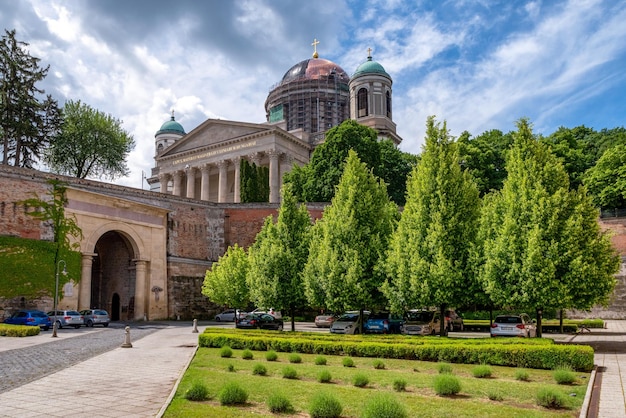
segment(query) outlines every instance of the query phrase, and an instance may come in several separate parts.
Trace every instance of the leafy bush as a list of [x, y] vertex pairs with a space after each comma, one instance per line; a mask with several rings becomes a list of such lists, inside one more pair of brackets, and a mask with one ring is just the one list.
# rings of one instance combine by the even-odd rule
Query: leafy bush
[[251, 350], [247, 349], [244, 349], [242, 353], [242, 358], [246, 360], [250, 360], [253, 359], [254, 356]]
[[248, 398], [248, 393], [238, 384], [234, 382], [230, 382], [225, 385], [222, 389], [219, 394], [219, 400], [221, 405], [240, 405], [245, 404]]
[[360, 388], [365, 387], [369, 384], [369, 380], [368, 376], [362, 373], [358, 373], [354, 376], [353, 381], [353, 385]]
[[517, 369], [515, 373], [515, 379], [521, 381], [529, 381], [530, 377], [529, 378], [529, 373], [527, 370], [523, 369]]
[[342, 365], [345, 367], [355, 367], [353, 359], [349, 357], [344, 357], [342, 361]]
[[449, 373], [445, 373], [436, 376], [434, 380], [434, 389], [437, 395], [444, 396], [454, 395], [460, 392], [461, 388], [461, 384], [459, 378]]
[[271, 350], [267, 352], [265, 356], [267, 361], [276, 361], [278, 357], [277, 353], [273, 350]]
[[21, 337], [34, 336], [39, 334], [41, 330], [40, 327], [36, 326], [14, 325], [10, 324], [0, 324], [0, 336], [13, 337]]
[[318, 382], [323, 383], [327, 383], [331, 382], [332, 378], [331, 374], [328, 370], [324, 370], [318, 374]]
[[288, 366], [284, 368], [283, 369], [283, 378], [290, 379], [296, 379], [297, 377], [297, 372], [295, 368]]
[[488, 378], [492, 376], [492, 368], [488, 365], [478, 365], [473, 368], [472, 371], [473, 376], [477, 378]]
[[385, 365], [383, 361], [379, 359], [375, 359], [373, 363], [373, 367], [376, 369], [384, 369], [385, 367]]
[[538, 405], [548, 408], [556, 409], [566, 407], [567, 403], [567, 400], [564, 394], [554, 388], [545, 386], [547, 387], [542, 387], [538, 390], [536, 400]]
[[437, 368], [439, 374], [452, 374], [452, 366], [448, 363], [438, 363]]
[[558, 384], [564, 385], [568, 385], [573, 384], [576, 380], [576, 376], [572, 369], [566, 366], [562, 366], [558, 368], [553, 372], [553, 377]]
[[364, 418], [405, 418], [409, 416], [403, 404], [399, 403], [396, 399], [389, 395], [376, 395], [368, 401], [361, 416]]
[[327, 360], [326, 357], [322, 356], [317, 356], [315, 359], [315, 364], [318, 365], [325, 365], [327, 364]]
[[223, 346], [220, 350], [220, 356], [223, 358], [228, 358], [232, 357], [233, 353], [233, 350], [228, 346]]
[[318, 393], [312, 398], [309, 409], [310, 418], [340, 418], [343, 408], [340, 402], [336, 398], [329, 394], [323, 393]]
[[393, 382], [393, 389], [398, 392], [401, 392], [406, 390], [406, 386], [407, 384], [406, 380], [402, 379], [395, 379]]
[[186, 391], [184, 396], [186, 400], [195, 401], [204, 401], [210, 399], [208, 388], [204, 382], [199, 381], [195, 381], [190, 388]]
[[264, 376], [267, 374], [267, 370], [265, 366], [264, 365], [259, 363], [260, 364], [256, 364], [253, 369], [253, 374], [256, 375]]
[[490, 390], [487, 395], [488, 399], [489, 399], [493, 401], [502, 401], [504, 398], [501, 392], [497, 390]]
[[227, 369], [228, 372], [234, 372], [236, 371], [234, 365], [232, 364], [228, 364]]
[[271, 394], [267, 400], [267, 405], [270, 411], [275, 414], [284, 413], [291, 413], [295, 411], [290, 401], [282, 394], [275, 393]]
[[302, 359], [301, 356], [296, 353], [293, 353], [289, 355], [288, 359], [290, 363], [301, 363]]

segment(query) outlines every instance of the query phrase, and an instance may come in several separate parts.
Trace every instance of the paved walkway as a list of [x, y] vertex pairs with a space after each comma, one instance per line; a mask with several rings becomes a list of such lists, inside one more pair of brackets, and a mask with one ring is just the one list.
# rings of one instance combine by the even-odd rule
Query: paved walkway
[[[198, 334], [192, 332], [193, 326], [176, 323], [161, 325], [158, 330], [136, 340], [131, 337], [132, 348], [121, 348], [124, 338], [124, 329], [119, 329], [120, 347], [99, 355], [0, 394], [0, 417], [91, 417], [95, 418], [140, 417], [156, 417], [163, 412], [178, 381], [194, 354], [197, 344]], [[571, 337], [559, 336], [558, 340], [568, 340], [575, 343], [592, 345], [596, 349], [595, 362], [600, 371], [596, 376], [601, 377], [601, 391], [598, 404], [586, 396], [585, 407], [589, 406], [589, 412], [581, 412], [581, 417], [620, 418], [626, 417], [626, 321], [606, 321], [607, 328]], [[40, 344], [45, 348], [50, 340], [50, 333], [43, 333], [38, 337], [0, 339], [0, 351], [15, 349]], [[64, 334], [62, 338], [72, 338], [71, 334]], [[205, 328], [197, 327], [200, 332]]]

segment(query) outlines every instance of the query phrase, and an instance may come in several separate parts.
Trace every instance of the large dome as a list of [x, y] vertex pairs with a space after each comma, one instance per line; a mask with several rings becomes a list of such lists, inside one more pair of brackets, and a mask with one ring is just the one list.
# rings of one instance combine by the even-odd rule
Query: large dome
[[155, 136], [160, 134], [169, 133], [179, 134], [184, 135], [186, 134], [181, 124], [175, 121], [174, 115], [172, 115], [170, 120], [164, 123], [156, 134]]
[[302, 61], [292, 67], [286, 72], [281, 81], [280, 86], [294, 81], [326, 79], [332, 74], [336, 75], [338, 81], [342, 81], [346, 83], [349, 81], [349, 77], [345, 71], [337, 64], [325, 59], [315, 58], [311, 58]]

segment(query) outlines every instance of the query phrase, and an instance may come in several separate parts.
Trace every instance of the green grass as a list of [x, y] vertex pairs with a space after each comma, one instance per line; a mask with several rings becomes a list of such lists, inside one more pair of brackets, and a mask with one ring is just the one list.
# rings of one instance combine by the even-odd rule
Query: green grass
[[[260, 378], [254, 376], [250, 362], [242, 359], [242, 350], [235, 349], [233, 358], [220, 358], [219, 348], [199, 348], [196, 355], [178, 387], [176, 394], [164, 417], [197, 417], [216, 416], [228, 418], [251, 417], [273, 417], [266, 402], [274, 393], [281, 392], [292, 405], [297, 416], [307, 416], [313, 395], [330, 389], [343, 407], [342, 417], [351, 418], [363, 416], [365, 405], [364, 396], [368, 398], [379, 394], [392, 396], [407, 410], [407, 416], [434, 417], [448, 416], [465, 417], [577, 417], [583, 401], [589, 373], [576, 373], [587, 378], [577, 380], [581, 383], [565, 387], [555, 384], [552, 370], [525, 369], [529, 376], [529, 381], [516, 381], [516, 368], [491, 366], [494, 377], [490, 379], [475, 379], [472, 372], [475, 365], [454, 364], [454, 376], [460, 380], [462, 389], [458, 395], [442, 398], [436, 395], [433, 386], [433, 380], [438, 374], [438, 363], [389, 359], [385, 359], [385, 369], [372, 369], [372, 359], [353, 357], [354, 368], [343, 367], [342, 362], [346, 357], [326, 355], [327, 363], [324, 369], [332, 375], [332, 384], [318, 382], [320, 366], [315, 365], [316, 354], [301, 354], [302, 363], [291, 365], [288, 361], [266, 362], [264, 352], [253, 352], [255, 358], [260, 359], [267, 369], [267, 376]], [[217, 397], [204, 402], [192, 402], [185, 399], [184, 394], [196, 381], [202, 381], [214, 394], [218, 394], [227, 383], [235, 382], [249, 394], [245, 406], [222, 406]], [[570, 409], [550, 409], [537, 405], [539, 390], [548, 387], [567, 398]], [[359, 373], [366, 373], [370, 381], [366, 388], [353, 387], [353, 378]], [[289, 380], [283, 378], [283, 370], [287, 366], [297, 371], [297, 379]], [[406, 383], [406, 391], [394, 391], [394, 382], [401, 380]], [[235, 372], [227, 372], [228, 364], [234, 365]], [[576, 397], [570, 397], [569, 393], [575, 393]]]

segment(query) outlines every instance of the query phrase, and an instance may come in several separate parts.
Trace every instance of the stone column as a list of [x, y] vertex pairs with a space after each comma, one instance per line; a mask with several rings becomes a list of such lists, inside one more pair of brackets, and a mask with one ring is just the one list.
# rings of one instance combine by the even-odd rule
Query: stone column
[[147, 288], [147, 279], [146, 274], [148, 261], [139, 259], [134, 260], [136, 269], [135, 294], [135, 298], [134, 319], [139, 320], [146, 318], [149, 319], [148, 293]]
[[183, 172], [179, 170], [173, 173], [173, 195], [177, 196], [181, 196], [182, 194], [182, 189], [181, 185], [182, 181], [182, 176]]
[[227, 166], [228, 162], [223, 160], [218, 162], [219, 173], [218, 203], [222, 203], [226, 202], [227, 188]]
[[234, 203], [240, 203], [240, 169], [241, 157], [236, 157], [231, 160], [231, 161], [234, 166], [235, 171], [234, 178]]
[[186, 167], [187, 184], [186, 191], [186, 197], [189, 198], [194, 199], [195, 197], [195, 174], [196, 170], [195, 167]]
[[160, 193], [167, 193], [167, 185], [170, 177], [169, 174], [161, 174], [157, 177], [159, 178], [160, 188]]
[[270, 160], [269, 167], [269, 182], [270, 190], [269, 203], [280, 203], [280, 178], [279, 161], [280, 153], [276, 151], [272, 150], [267, 152]]
[[209, 201], [209, 191], [210, 193], [209, 180], [210, 168], [209, 164], [205, 164], [200, 167], [201, 173], [201, 195], [200, 199], [204, 201]]
[[94, 253], [83, 253], [81, 261], [81, 279], [79, 285], [79, 291], [78, 310], [82, 310], [91, 308], [91, 297], [92, 275], [92, 271], [93, 257], [97, 255]]

